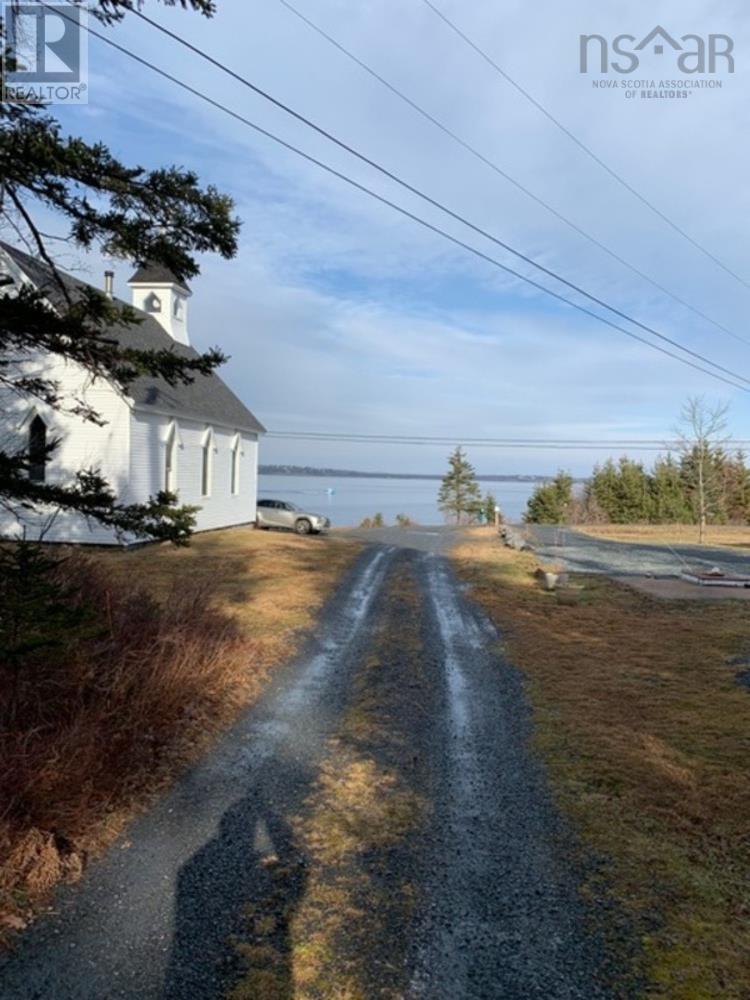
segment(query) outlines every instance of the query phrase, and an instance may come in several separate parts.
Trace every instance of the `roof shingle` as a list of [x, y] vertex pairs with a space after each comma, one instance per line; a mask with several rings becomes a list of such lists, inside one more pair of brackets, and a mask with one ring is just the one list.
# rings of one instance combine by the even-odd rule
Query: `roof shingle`
[[[196, 374], [192, 382], [172, 386], [160, 377], [140, 376], [128, 387], [127, 394], [140, 409], [163, 412], [176, 418], [183, 417], [256, 433], [263, 433], [266, 429], [217, 374], [206, 375]], [[197, 358], [198, 352], [173, 340], [152, 316], [139, 310], [135, 310], [142, 322], [132, 325], [113, 325], [106, 333], [124, 347], [143, 350], [170, 350], [180, 357]], [[61, 304], [63, 296], [48, 267], [36, 258], [0, 240], [0, 250], [5, 251], [35, 286], [45, 294], [54, 307]], [[73, 295], [84, 287], [86, 283], [60, 270], [62, 280]]]
[[139, 267], [133, 275], [128, 281], [128, 284], [175, 284], [186, 291], [189, 291], [189, 287], [174, 274], [168, 267], [158, 264], [149, 263]]

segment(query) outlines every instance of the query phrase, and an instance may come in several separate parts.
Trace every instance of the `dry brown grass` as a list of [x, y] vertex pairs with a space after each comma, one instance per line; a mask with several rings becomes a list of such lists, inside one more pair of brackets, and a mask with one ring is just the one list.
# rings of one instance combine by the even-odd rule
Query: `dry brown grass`
[[[166, 786], [180, 769], [200, 755], [243, 708], [257, 696], [270, 670], [293, 651], [301, 630], [310, 626], [321, 604], [360, 548], [355, 543], [313, 539], [236, 529], [196, 537], [188, 550], [164, 546], [72, 556], [61, 572], [78, 588], [81, 602], [100, 609], [94, 634], [53, 652], [31, 658], [21, 673], [12, 711], [0, 719], [0, 931], [21, 929], [54, 883], [78, 877], [88, 856], [101, 851], [155, 792]], [[10, 705], [9, 691], [0, 691], [0, 705]]]
[[641, 929], [648, 995], [673, 1000], [746, 999], [750, 994], [750, 703], [750, 694], [737, 685], [726, 658], [747, 647], [747, 611], [742, 605], [657, 602], [601, 578], [585, 578], [585, 603], [576, 607], [559, 606], [554, 595], [541, 592], [534, 580], [535, 558], [503, 549], [492, 535], [479, 530], [454, 552], [459, 571], [473, 586], [474, 595], [503, 629], [510, 657], [529, 677], [528, 691], [534, 710], [536, 746], [543, 756], [560, 803], [575, 822], [585, 841], [607, 860], [604, 875]]
[[[697, 525], [673, 524], [610, 524], [608, 525], [576, 525], [575, 530], [602, 539], [627, 542], [640, 542], [656, 544], [699, 544], [699, 530]], [[750, 526], [738, 525], [710, 525], [706, 527], [705, 546], [719, 546], [750, 547]]]
[[95, 557], [115, 579], [136, 580], [158, 599], [163, 600], [173, 587], [191, 581], [207, 584], [211, 591], [213, 604], [236, 623], [242, 632], [258, 644], [271, 663], [288, 656], [296, 644], [297, 633], [313, 624], [318, 610], [340, 576], [361, 549], [361, 543], [333, 536], [301, 538], [289, 532], [257, 531], [248, 527], [199, 534], [193, 538], [188, 548], [176, 548], [170, 545], [143, 548], [135, 551], [100, 551]]

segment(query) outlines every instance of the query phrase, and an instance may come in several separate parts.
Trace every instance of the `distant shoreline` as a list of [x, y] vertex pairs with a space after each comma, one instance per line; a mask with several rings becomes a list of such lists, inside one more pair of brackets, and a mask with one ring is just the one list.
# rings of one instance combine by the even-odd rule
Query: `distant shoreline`
[[[293, 466], [259, 465], [259, 475], [289, 476], [317, 478], [350, 478], [439, 481], [444, 477], [440, 474], [365, 472], [361, 471]], [[519, 475], [477, 474], [477, 479], [486, 482], [539, 483], [552, 479], [554, 475]]]

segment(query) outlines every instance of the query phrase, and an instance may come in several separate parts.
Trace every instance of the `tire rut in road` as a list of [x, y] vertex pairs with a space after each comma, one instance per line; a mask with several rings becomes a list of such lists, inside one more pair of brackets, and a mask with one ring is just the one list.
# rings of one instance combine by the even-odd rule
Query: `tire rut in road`
[[[378, 602], [377, 625], [355, 673], [350, 698], [328, 743], [326, 756], [303, 808], [286, 819], [294, 833], [297, 855], [291, 864], [273, 859], [266, 891], [256, 894], [247, 909], [247, 933], [237, 947], [248, 968], [229, 996], [234, 1000], [271, 1000], [337, 998], [344, 1000], [402, 1000], [410, 981], [407, 963], [412, 922], [422, 873], [423, 839], [434, 778], [429, 769], [434, 758], [430, 745], [434, 707], [434, 678], [426, 672], [422, 644], [422, 602], [407, 554], [397, 557]], [[286, 884], [295, 872], [293, 899], [275, 890], [276, 883]]]
[[301, 809], [286, 817], [299, 852], [292, 866], [271, 862], [281, 882], [295, 877], [293, 897], [275, 892], [273, 879], [247, 906], [247, 931], [237, 946], [247, 970], [230, 994], [231, 1000], [329, 1000], [402, 1000], [406, 997], [433, 1000], [589, 1000], [628, 994], [611, 985], [614, 969], [595, 925], [601, 914], [588, 910], [579, 895], [573, 838], [554, 808], [541, 768], [529, 750], [530, 721], [520, 674], [503, 660], [495, 627], [464, 595], [446, 559], [410, 551], [397, 555], [377, 605], [376, 623], [355, 673], [349, 699], [328, 742], [326, 756]]
[[553, 806], [542, 770], [529, 749], [530, 721], [520, 673], [504, 661], [494, 627], [479, 608], [466, 598], [446, 559], [425, 555], [420, 558], [422, 584], [430, 607], [424, 644], [443, 672], [443, 778], [434, 809], [432, 878], [425, 888], [423, 911], [416, 926], [414, 968], [409, 996], [418, 998], [537, 1000], [591, 1000], [619, 995], [609, 983], [612, 971], [608, 957], [595, 929], [595, 914], [588, 912], [578, 893], [571, 836]]

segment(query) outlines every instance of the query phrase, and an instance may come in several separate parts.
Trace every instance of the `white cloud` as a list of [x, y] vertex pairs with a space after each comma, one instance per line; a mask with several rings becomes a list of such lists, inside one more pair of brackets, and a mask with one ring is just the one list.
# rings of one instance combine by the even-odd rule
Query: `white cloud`
[[[64, 113], [68, 127], [104, 138], [127, 160], [182, 163], [235, 197], [244, 225], [241, 253], [233, 263], [207, 259], [193, 299], [193, 329], [201, 346], [220, 341], [233, 356], [227, 375], [270, 426], [390, 432], [582, 435], [667, 431], [687, 391], [734, 397], [738, 432], [750, 409], [739, 394], [593, 323], [414, 226], [233, 121], [93, 42], [90, 111]], [[750, 280], [750, 254], [744, 229], [750, 195], [746, 173], [750, 28], [743, 4], [665, 0], [637, 9], [625, 2], [513, 2], [438, 0], [443, 9], [595, 151], [689, 233]], [[431, 127], [277, 4], [221, 0], [215, 21], [152, 6], [147, 11], [344, 139], [527, 253], [720, 363], [750, 374], [750, 350], [683, 309], [586, 242]], [[750, 340], [746, 319], [750, 293], [700, 254], [621, 188], [469, 50], [418, 0], [352, 4], [337, 0], [309, 0], [302, 9], [354, 52], [564, 214], [664, 285]], [[580, 33], [643, 35], [658, 22], [674, 33], [724, 31], [735, 38], [736, 71], [718, 92], [698, 91], [681, 102], [626, 100], [620, 92], [600, 92], [577, 70]], [[133, 17], [114, 36], [238, 111], [527, 274], [532, 271], [347, 156]], [[434, 458], [339, 449], [338, 456], [357, 465], [431, 463]], [[504, 455], [520, 469], [558, 457]], [[334, 465], [334, 455], [320, 448], [319, 461]], [[269, 441], [268, 460], [285, 451]]]

